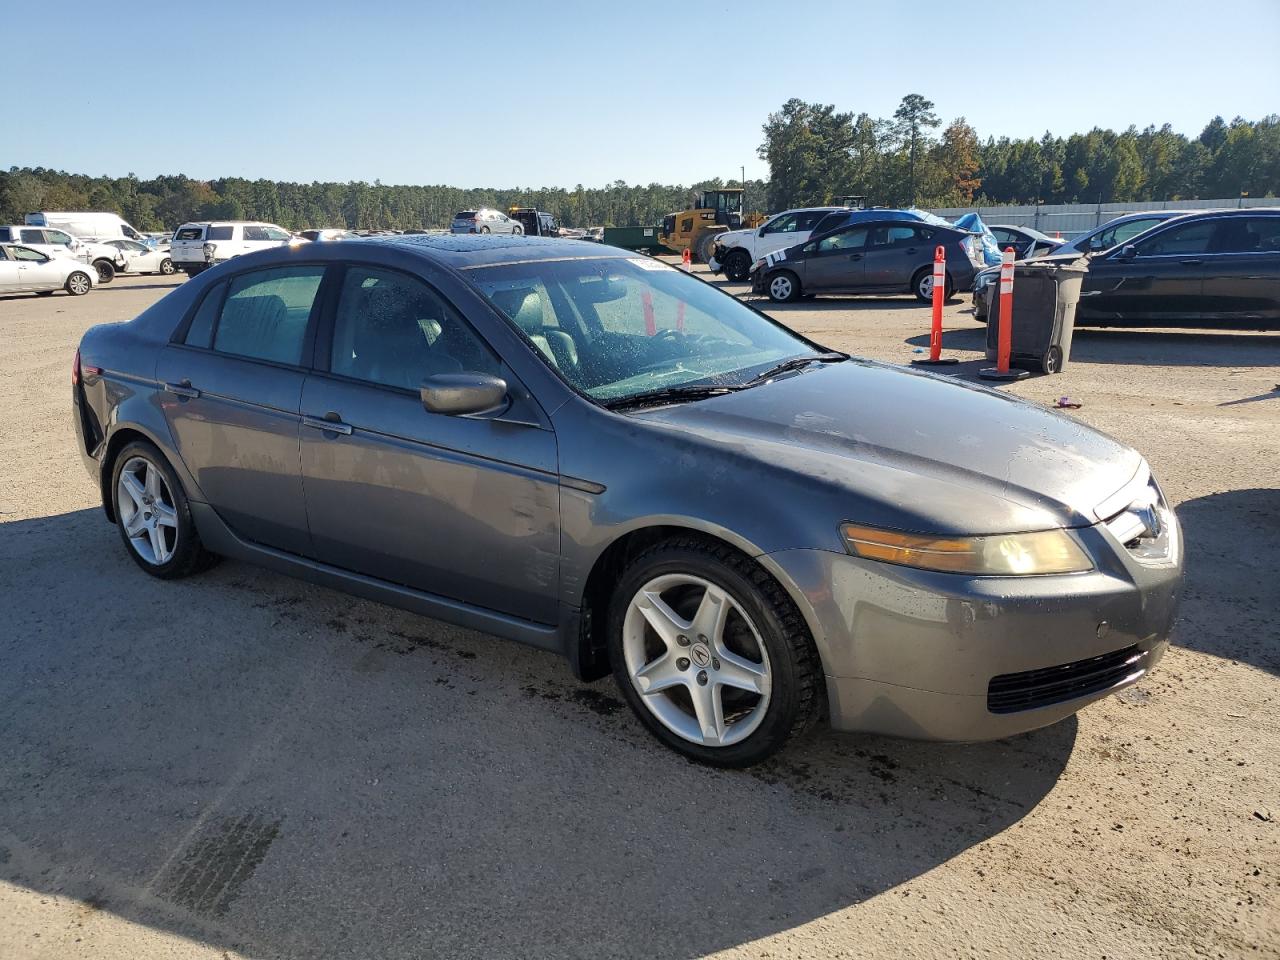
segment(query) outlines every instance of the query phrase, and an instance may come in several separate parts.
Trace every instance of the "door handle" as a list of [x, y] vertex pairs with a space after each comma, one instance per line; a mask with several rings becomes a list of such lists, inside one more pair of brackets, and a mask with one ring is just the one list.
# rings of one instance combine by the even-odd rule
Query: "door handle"
[[913, 255], [917, 253], [917, 248], [913, 247], [906, 249], [905, 253], [908, 255]]
[[1203, 263], [1203, 260], [1200, 258], [1188, 258], [1180, 260], [1180, 263], [1184, 265], [1197, 265]]
[[848, 259], [851, 261], [857, 261], [862, 259], [863, 255], [861, 254], [851, 254]]
[[164, 383], [164, 391], [184, 399], [191, 399], [201, 397], [201, 391], [192, 387], [190, 380], [184, 380], [179, 383]]
[[303, 425], [326, 432], [344, 435], [350, 435], [353, 427], [343, 422], [337, 413], [330, 412], [322, 418], [307, 416], [302, 417]]

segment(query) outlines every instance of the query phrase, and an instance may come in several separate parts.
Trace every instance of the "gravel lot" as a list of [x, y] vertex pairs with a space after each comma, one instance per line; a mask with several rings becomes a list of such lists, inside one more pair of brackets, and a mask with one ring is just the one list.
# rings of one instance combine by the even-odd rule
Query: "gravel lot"
[[[121, 279], [82, 298], [1, 297], [0, 597], [0, 958], [161, 957], [1010, 957], [1280, 957], [1280, 398], [1280, 334], [1082, 331], [1066, 373], [1006, 387], [1039, 403], [1067, 395], [1085, 404], [1072, 414], [1137, 446], [1150, 460], [1187, 529], [1188, 585], [1173, 648], [1151, 678], [1055, 727], [1000, 743], [951, 747], [817, 732], [769, 765], [743, 773], [701, 769], [656, 746], [605, 682], [581, 688], [560, 659], [230, 562], [182, 583], [162, 584], [138, 572], [102, 515], [74, 449], [68, 394], [71, 359], [80, 334], [92, 323], [130, 319], [175, 284], [167, 278]], [[927, 342], [927, 310], [905, 299], [806, 302], [775, 313], [830, 346], [901, 363]], [[982, 332], [960, 302], [948, 308], [945, 345], [967, 377], [980, 365]]]

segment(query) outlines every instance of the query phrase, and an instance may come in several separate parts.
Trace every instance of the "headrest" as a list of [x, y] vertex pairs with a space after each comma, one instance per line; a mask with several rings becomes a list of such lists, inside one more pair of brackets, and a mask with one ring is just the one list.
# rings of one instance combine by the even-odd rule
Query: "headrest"
[[492, 296], [494, 303], [516, 323], [525, 333], [533, 334], [542, 332], [543, 322], [542, 301], [536, 290], [525, 288], [495, 291]]

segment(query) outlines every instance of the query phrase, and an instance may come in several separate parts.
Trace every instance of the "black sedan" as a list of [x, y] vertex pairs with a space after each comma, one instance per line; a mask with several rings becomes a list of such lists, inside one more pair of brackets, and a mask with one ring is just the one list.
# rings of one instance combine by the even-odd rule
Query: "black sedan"
[[912, 293], [926, 303], [933, 297], [932, 267], [936, 246], [944, 246], [946, 257], [947, 295], [970, 289], [975, 272], [984, 266], [973, 234], [932, 224], [893, 220], [854, 223], [769, 255], [753, 264], [751, 276], [753, 291], [766, 294], [777, 303], [820, 294], [887, 294]]

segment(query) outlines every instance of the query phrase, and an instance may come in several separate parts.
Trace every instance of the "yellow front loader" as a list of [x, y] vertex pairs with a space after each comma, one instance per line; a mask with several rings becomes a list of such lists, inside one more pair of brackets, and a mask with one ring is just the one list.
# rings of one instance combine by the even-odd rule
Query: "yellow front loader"
[[710, 258], [715, 237], [730, 230], [753, 228], [763, 222], [763, 215], [756, 213], [744, 214], [742, 208], [743, 192], [742, 188], [724, 188], [705, 191], [698, 195], [693, 208], [670, 214], [664, 217], [659, 239], [662, 245], [678, 253], [688, 249], [695, 262], [706, 263]]

